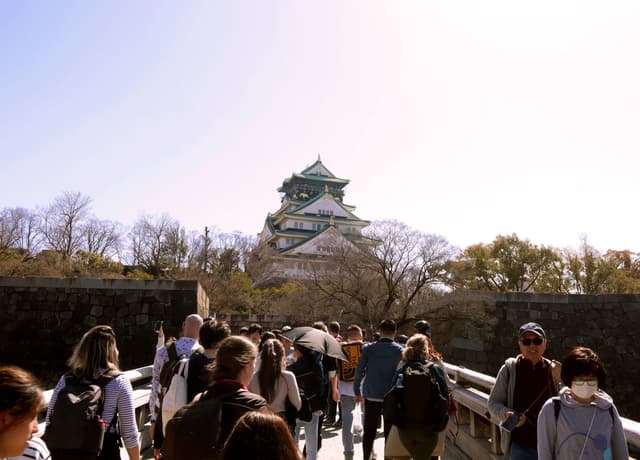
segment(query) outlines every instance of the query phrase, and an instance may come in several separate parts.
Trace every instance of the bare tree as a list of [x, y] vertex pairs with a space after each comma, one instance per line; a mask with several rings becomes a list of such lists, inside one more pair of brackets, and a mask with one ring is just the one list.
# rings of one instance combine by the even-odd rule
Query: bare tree
[[47, 248], [57, 251], [66, 256], [70, 256], [83, 245], [83, 226], [90, 213], [90, 208], [91, 198], [83, 195], [79, 192], [71, 192], [67, 191], [56, 197], [54, 199], [49, 206], [42, 210], [40, 218], [40, 230]]
[[407, 320], [415, 307], [415, 299], [425, 288], [440, 285], [444, 282], [448, 275], [447, 263], [456, 255], [456, 250], [443, 236], [423, 233], [409, 228], [406, 224], [392, 220], [386, 220], [373, 223], [369, 228], [367, 233], [369, 237], [379, 242], [373, 249], [378, 272], [384, 281], [386, 296], [383, 309], [384, 316], [395, 316], [400, 323]]
[[98, 254], [103, 257], [119, 257], [122, 246], [122, 238], [123, 230], [121, 224], [112, 221], [104, 220], [100, 220], [94, 217], [90, 217], [83, 225], [82, 234], [84, 238], [84, 247], [90, 253]]
[[163, 250], [165, 262], [168, 268], [173, 271], [186, 268], [186, 264], [188, 255], [188, 243], [186, 230], [175, 220], [167, 229], [166, 236], [164, 241]]
[[38, 217], [36, 213], [24, 208], [16, 207], [18, 208], [6, 208], [0, 211], [0, 249], [8, 249], [13, 248], [22, 250], [29, 254], [33, 253], [37, 250], [39, 241], [38, 224]]
[[324, 294], [325, 304], [339, 307], [342, 314], [351, 314], [369, 326], [375, 325], [382, 318], [394, 318], [401, 324], [411, 319], [426, 291], [441, 285], [448, 276], [447, 264], [454, 257], [456, 250], [446, 239], [438, 235], [426, 234], [412, 229], [402, 223], [391, 220], [374, 222], [369, 228], [367, 235], [375, 244], [368, 247], [356, 247], [350, 243], [334, 245], [330, 256], [326, 257], [322, 265], [316, 263], [313, 277], [313, 287]]
[[186, 238], [185, 233], [177, 221], [166, 214], [158, 216], [141, 216], [134, 224], [129, 234], [133, 264], [142, 266], [144, 270], [156, 277], [166, 270], [174, 267], [183, 261], [183, 253], [186, 260], [186, 252], [183, 252], [183, 243]]
[[233, 270], [247, 271], [247, 264], [251, 253], [257, 244], [257, 237], [248, 235], [236, 231], [229, 233], [217, 233], [213, 235], [211, 242], [216, 255], [218, 259], [218, 264], [227, 269], [233, 267]]

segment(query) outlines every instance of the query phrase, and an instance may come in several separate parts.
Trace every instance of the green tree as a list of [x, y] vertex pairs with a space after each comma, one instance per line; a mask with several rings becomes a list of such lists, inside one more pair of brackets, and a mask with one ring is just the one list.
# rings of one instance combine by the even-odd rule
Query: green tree
[[478, 290], [509, 292], [544, 291], [561, 291], [564, 285], [562, 272], [563, 268], [560, 256], [554, 249], [543, 246], [539, 247], [526, 240], [520, 240], [517, 235], [513, 234], [508, 236], [497, 236], [491, 244], [478, 244], [467, 247], [456, 261], [451, 264], [451, 285], [456, 288]]
[[599, 294], [607, 292], [607, 282], [615, 270], [615, 267], [603, 257], [601, 253], [588, 243], [586, 237], [583, 236], [579, 249], [574, 251], [570, 249], [565, 252], [565, 256], [567, 267], [567, 274], [571, 287], [571, 291], [580, 294]]
[[610, 250], [605, 253], [604, 258], [613, 269], [606, 282], [606, 291], [609, 293], [622, 294], [635, 294], [640, 293], [640, 255], [627, 250], [618, 251]]

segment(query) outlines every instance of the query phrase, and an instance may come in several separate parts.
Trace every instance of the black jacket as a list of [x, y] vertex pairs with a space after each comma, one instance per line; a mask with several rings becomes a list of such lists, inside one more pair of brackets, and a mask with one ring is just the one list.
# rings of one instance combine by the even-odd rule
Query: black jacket
[[237, 386], [221, 382], [216, 382], [207, 390], [218, 396], [225, 395], [220, 398], [223, 404], [221, 426], [220, 439], [225, 440], [227, 439], [236, 422], [247, 412], [266, 408], [267, 402], [262, 396], [252, 393], [247, 390]]
[[312, 355], [303, 355], [286, 368], [295, 374], [301, 395], [304, 395], [310, 402], [312, 411], [321, 410], [324, 406], [322, 397], [323, 393], [323, 373], [321, 367]]

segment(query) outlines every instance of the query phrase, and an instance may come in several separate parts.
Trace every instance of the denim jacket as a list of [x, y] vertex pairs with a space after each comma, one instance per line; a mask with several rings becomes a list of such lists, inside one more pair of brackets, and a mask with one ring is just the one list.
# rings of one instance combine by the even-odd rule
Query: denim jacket
[[385, 395], [393, 385], [394, 379], [398, 364], [401, 360], [403, 347], [389, 338], [381, 338], [381, 339], [363, 348], [356, 370], [355, 380], [353, 384], [354, 388], [354, 392], [357, 397], [361, 395], [360, 389], [363, 377], [364, 383], [362, 390], [362, 396], [366, 399], [377, 401], [382, 401]]

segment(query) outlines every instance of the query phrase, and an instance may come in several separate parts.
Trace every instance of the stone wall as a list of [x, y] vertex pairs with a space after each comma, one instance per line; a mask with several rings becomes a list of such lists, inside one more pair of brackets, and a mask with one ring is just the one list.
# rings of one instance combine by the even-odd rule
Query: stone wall
[[[617, 406], [624, 416], [640, 421], [640, 406], [633, 404], [637, 399], [633, 388], [640, 386], [640, 341], [637, 337], [640, 329], [640, 295], [605, 295], [601, 296], [510, 293], [453, 293], [438, 299], [424, 309], [422, 317], [431, 321], [434, 343], [447, 362], [495, 376], [505, 359], [518, 353], [517, 332], [520, 325], [531, 320], [543, 324], [549, 340], [546, 356], [561, 360], [573, 346], [586, 346], [595, 350], [604, 361], [607, 372], [607, 391], [613, 396]], [[303, 318], [262, 315], [226, 315], [218, 318], [228, 321], [235, 332], [242, 326], [256, 321], [268, 329], [288, 324], [293, 325], [308, 325], [317, 319], [326, 320], [334, 318]], [[410, 336], [414, 331], [410, 320], [399, 331]], [[339, 319], [345, 328], [348, 321]]]
[[120, 354], [120, 365], [123, 370], [150, 364], [153, 359], [157, 336], [152, 330], [152, 321], [163, 319], [166, 335], [178, 335], [181, 324], [187, 314], [197, 313], [207, 317], [209, 310], [208, 298], [197, 281], [105, 279], [14, 278], [0, 277], [0, 362], [16, 364], [32, 371], [50, 386], [63, 371], [72, 348], [87, 330], [96, 324], [109, 324], [115, 329]]
[[[163, 319], [166, 335], [177, 335], [185, 315], [196, 312], [207, 317], [209, 309], [208, 298], [197, 281], [154, 281], [91, 279], [0, 278], [0, 362], [17, 364], [34, 372], [50, 387], [64, 369], [72, 347], [86, 330], [97, 324], [110, 324], [116, 329], [122, 369], [128, 369], [152, 363], [156, 338], [150, 327], [153, 320]], [[546, 356], [561, 360], [572, 347], [578, 345], [588, 346], [600, 354], [606, 365], [608, 389], [623, 415], [640, 421], [640, 406], [630, 403], [637, 400], [633, 388], [640, 385], [640, 342], [637, 338], [640, 327], [640, 295], [608, 295], [604, 296], [483, 293], [455, 293], [441, 297], [425, 307], [420, 315], [432, 323], [433, 341], [448, 362], [489, 374], [494, 376], [506, 358], [517, 354], [516, 330], [523, 322], [539, 321], [547, 332], [549, 343]], [[265, 315], [222, 315], [218, 317], [229, 322], [236, 333], [241, 326], [256, 322], [268, 329], [311, 324], [314, 320], [333, 320], [320, 314], [313, 318]], [[410, 336], [413, 330], [410, 320], [400, 331]], [[346, 327], [348, 319], [336, 318]]]
[[545, 356], [560, 360], [575, 346], [586, 346], [597, 352], [604, 362], [607, 373], [607, 391], [612, 395], [622, 415], [640, 421], [640, 406], [631, 403], [638, 400], [634, 389], [640, 385], [640, 342], [637, 337], [640, 326], [640, 295], [563, 295], [512, 293], [497, 293], [493, 294], [454, 294], [447, 296], [429, 308], [428, 319], [432, 321], [434, 342], [449, 362], [492, 375], [496, 374], [505, 359], [518, 353], [517, 332], [520, 325], [530, 321], [538, 322], [545, 328], [549, 342]]

